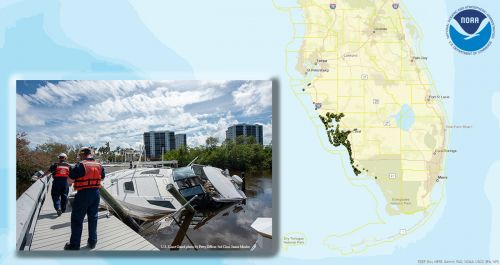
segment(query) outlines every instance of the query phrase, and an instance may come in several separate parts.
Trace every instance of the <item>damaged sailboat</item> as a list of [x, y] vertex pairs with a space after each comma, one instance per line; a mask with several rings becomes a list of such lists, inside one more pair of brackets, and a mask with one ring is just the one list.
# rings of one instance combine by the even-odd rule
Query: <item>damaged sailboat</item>
[[[192, 163], [185, 167], [175, 168], [137, 168], [121, 170], [107, 174], [102, 184], [105, 189], [119, 202], [128, 209], [130, 215], [135, 218], [142, 221], [148, 221], [155, 220], [171, 213], [177, 212], [182, 206], [167, 189], [167, 185], [172, 184], [187, 201], [192, 199], [192, 204], [196, 208], [216, 207], [234, 203], [240, 202], [246, 199], [246, 194], [240, 189], [243, 182], [239, 176], [235, 175], [231, 176], [227, 170], [205, 165], [193, 164]], [[105, 203], [101, 201], [102, 207], [106, 207]]]

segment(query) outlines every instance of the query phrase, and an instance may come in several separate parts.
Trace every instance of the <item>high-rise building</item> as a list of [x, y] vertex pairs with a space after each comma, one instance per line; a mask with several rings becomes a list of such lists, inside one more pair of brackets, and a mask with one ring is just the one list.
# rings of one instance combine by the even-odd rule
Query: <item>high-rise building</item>
[[257, 143], [261, 144], [262, 146], [263, 142], [263, 126], [259, 124], [249, 125], [251, 124], [239, 124], [229, 127], [226, 131], [226, 140], [233, 140], [233, 141], [239, 136], [252, 136], [256, 138]]
[[162, 154], [171, 150], [175, 149], [176, 143], [175, 133], [171, 131], [151, 131], [144, 133], [144, 142], [146, 157], [151, 160], [160, 160]]
[[177, 149], [183, 146], [187, 146], [187, 138], [186, 134], [176, 134], [175, 137], [176, 143], [176, 147]]

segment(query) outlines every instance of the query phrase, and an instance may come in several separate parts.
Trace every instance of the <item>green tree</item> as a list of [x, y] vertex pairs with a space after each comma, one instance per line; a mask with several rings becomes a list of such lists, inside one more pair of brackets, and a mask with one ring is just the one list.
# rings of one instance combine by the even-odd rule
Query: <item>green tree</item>
[[31, 176], [36, 172], [40, 170], [46, 171], [52, 162], [57, 160], [58, 154], [65, 152], [67, 152], [67, 146], [62, 144], [54, 143], [50, 143], [39, 145], [33, 150], [30, 147], [30, 142], [26, 133], [22, 132], [16, 134], [16, 194], [18, 198], [31, 184]]
[[49, 156], [48, 159], [51, 160], [57, 160], [58, 155], [62, 153], [66, 153], [69, 151], [70, 147], [67, 145], [59, 143], [53, 142], [49, 142], [51, 143], [47, 143], [41, 144], [36, 146], [35, 150], [36, 152], [40, 152], [44, 154]]
[[163, 160], [178, 160], [180, 166], [185, 166], [196, 157], [198, 157], [197, 163], [211, 165], [220, 168], [241, 171], [268, 170], [272, 168], [272, 147], [259, 145], [254, 137], [239, 136], [235, 141], [225, 141], [220, 145], [218, 145], [218, 140], [214, 137], [207, 138], [205, 146], [201, 146], [190, 148], [184, 147], [166, 152], [163, 156]]
[[218, 138], [214, 137], [208, 137], [206, 140], [206, 147], [211, 150], [215, 149], [216, 148], [219, 141]]
[[68, 156], [68, 163], [75, 163], [77, 160], [77, 154], [82, 145], [78, 144], [71, 146], [55, 142], [51, 142], [40, 144], [33, 148], [30, 146], [30, 142], [27, 134], [23, 132], [16, 133], [16, 195], [19, 196], [31, 185], [31, 176], [36, 172], [40, 170], [46, 172], [52, 163], [57, 162], [57, 158], [60, 153], [66, 153]]

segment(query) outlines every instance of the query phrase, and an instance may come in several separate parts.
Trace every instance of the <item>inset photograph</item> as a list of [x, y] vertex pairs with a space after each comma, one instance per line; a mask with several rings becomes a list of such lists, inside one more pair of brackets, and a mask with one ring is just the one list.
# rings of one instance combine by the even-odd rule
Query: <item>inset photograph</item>
[[272, 81], [266, 80], [18, 80], [16, 100], [16, 150], [17, 248], [21, 251], [167, 251], [235, 251], [272, 252]]

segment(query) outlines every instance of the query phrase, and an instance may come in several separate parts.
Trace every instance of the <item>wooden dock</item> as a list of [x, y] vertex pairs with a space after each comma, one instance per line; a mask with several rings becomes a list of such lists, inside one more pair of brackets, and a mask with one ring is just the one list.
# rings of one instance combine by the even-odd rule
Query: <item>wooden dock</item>
[[[99, 215], [97, 231], [98, 235], [98, 241], [95, 249], [91, 249], [87, 248], [88, 230], [87, 218], [84, 220], [80, 251], [155, 251], [159, 249], [157, 248], [122, 222], [116, 216], [108, 215], [108, 211], [100, 211]], [[47, 195], [44, 202], [41, 206], [40, 212], [34, 224], [33, 234], [30, 241], [29, 239], [24, 250], [35, 251], [63, 251], [64, 245], [69, 241], [71, 233], [70, 223], [71, 213], [71, 208], [69, 204], [67, 211], [58, 217], [53, 207], [50, 192], [51, 185], [49, 185]]]

